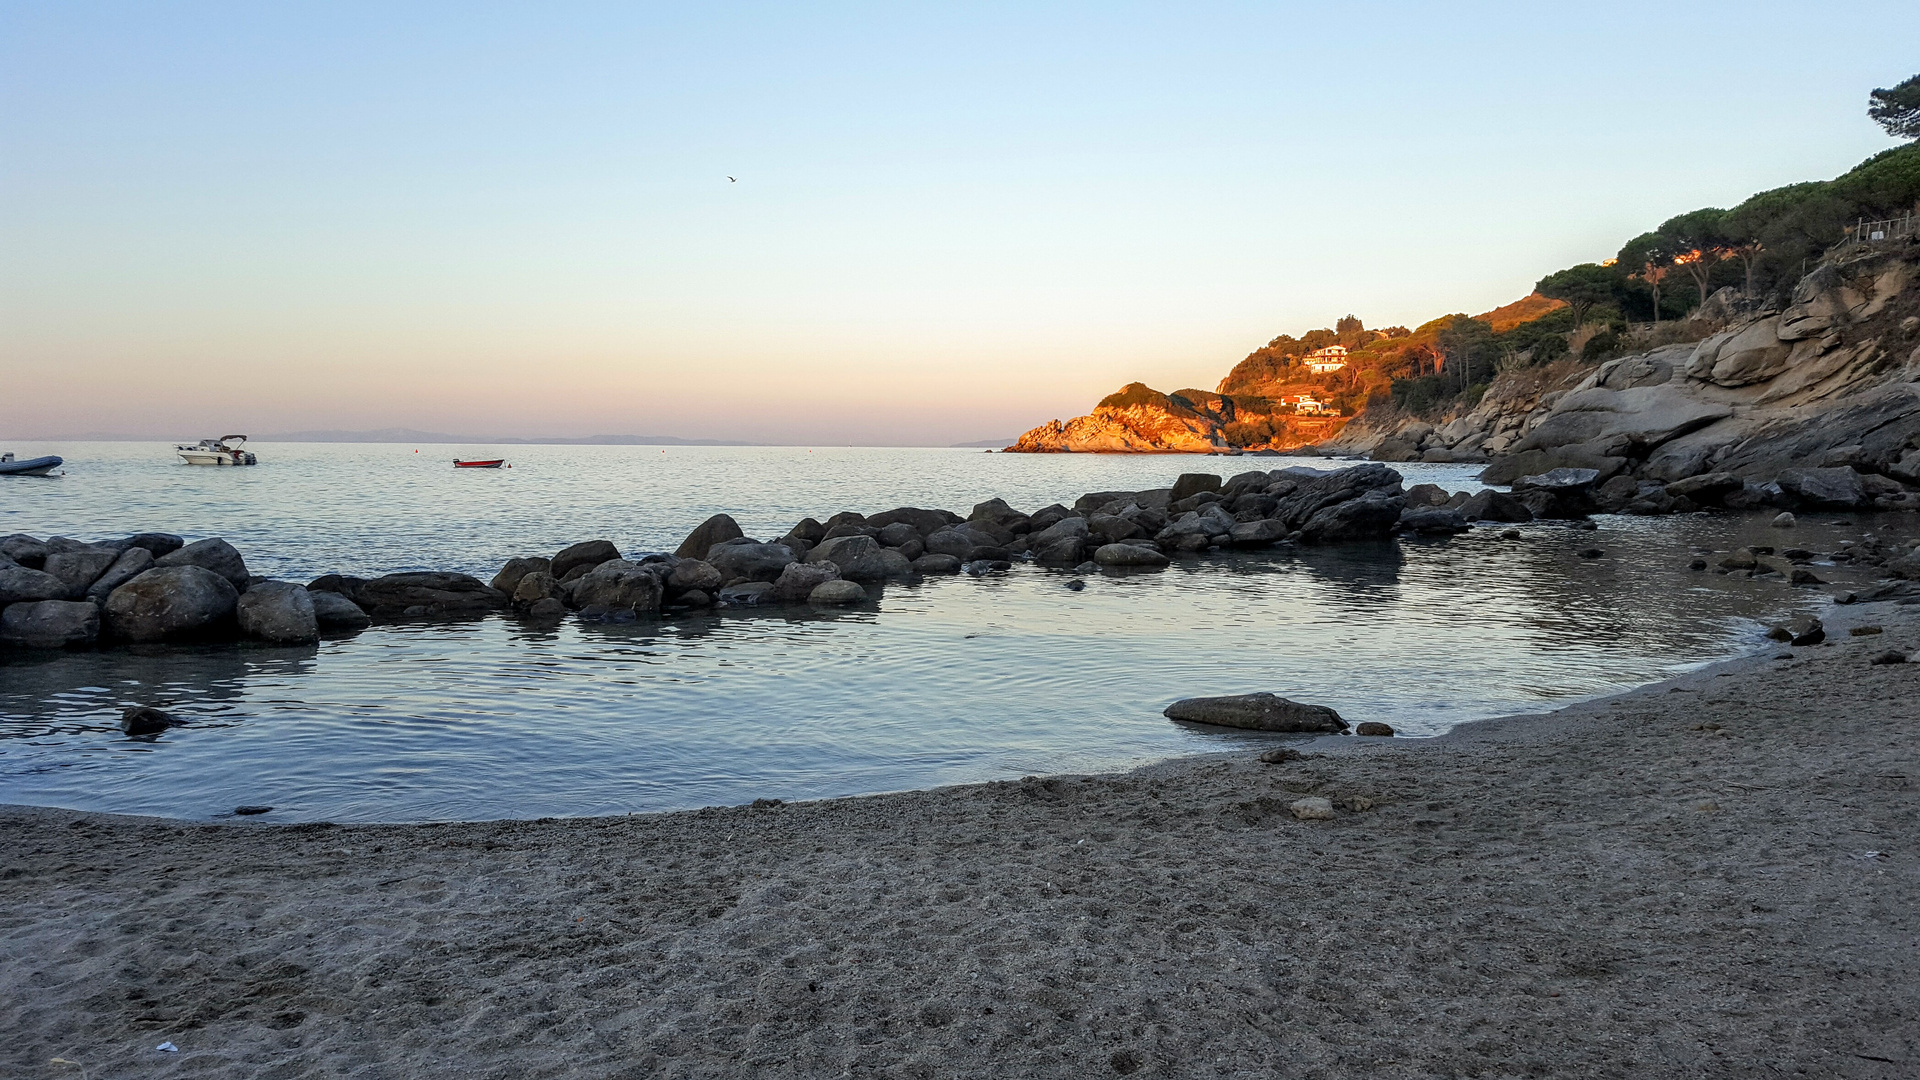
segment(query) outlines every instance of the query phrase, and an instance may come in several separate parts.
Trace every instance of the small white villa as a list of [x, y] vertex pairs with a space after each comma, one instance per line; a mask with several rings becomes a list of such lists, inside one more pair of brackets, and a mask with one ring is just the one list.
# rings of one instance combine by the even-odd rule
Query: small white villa
[[1319, 375], [1337, 371], [1345, 367], [1348, 362], [1348, 349], [1344, 346], [1336, 344], [1312, 352], [1305, 357], [1305, 364], [1312, 374]]
[[1296, 414], [1301, 415], [1328, 416], [1338, 416], [1342, 413], [1338, 408], [1309, 394], [1302, 394], [1289, 399], [1294, 406]]

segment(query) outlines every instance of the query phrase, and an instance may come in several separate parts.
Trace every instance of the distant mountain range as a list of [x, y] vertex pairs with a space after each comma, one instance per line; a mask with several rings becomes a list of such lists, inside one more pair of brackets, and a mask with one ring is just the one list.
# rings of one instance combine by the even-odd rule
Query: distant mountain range
[[626, 445], [709, 445], [713, 446], [758, 445], [741, 441], [685, 438], [649, 435], [599, 435], [584, 437], [517, 437], [458, 435], [399, 428], [362, 431], [326, 430], [279, 433], [255, 436], [261, 442], [429, 443], [491, 444]]

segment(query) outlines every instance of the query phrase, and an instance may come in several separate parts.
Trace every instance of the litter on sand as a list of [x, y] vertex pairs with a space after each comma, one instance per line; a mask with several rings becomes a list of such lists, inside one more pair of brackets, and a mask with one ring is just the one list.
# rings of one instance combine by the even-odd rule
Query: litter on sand
[[155, 1047], [156, 1051], [170, 1053], [179, 1053], [178, 1047], [170, 1041], [166, 1041]]

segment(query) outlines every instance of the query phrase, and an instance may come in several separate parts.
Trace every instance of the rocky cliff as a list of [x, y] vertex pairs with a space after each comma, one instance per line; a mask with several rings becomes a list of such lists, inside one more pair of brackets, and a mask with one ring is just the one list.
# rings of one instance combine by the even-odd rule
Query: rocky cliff
[[1722, 494], [1687, 502], [1914, 508], [1920, 501], [1920, 411], [1920, 243], [1907, 241], [1834, 256], [1805, 276], [1782, 307], [1745, 311], [1731, 293], [1708, 305], [1685, 339], [1591, 366], [1563, 364], [1501, 376], [1472, 411], [1441, 425], [1412, 420], [1367, 431], [1371, 445], [1348, 444], [1381, 460], [1491, 460], [1482, 479], [1502, 484], [1557, 468], [1592, 469], [1613, 503], [1665, 508], [1673, 485], [1699, 496], [1702, 476], [1721, 477], [1708, 487]]

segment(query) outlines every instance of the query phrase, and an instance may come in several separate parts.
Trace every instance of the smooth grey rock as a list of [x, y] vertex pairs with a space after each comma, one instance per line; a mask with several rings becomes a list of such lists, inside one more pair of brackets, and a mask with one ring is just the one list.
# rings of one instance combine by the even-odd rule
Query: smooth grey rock
[[924, 544], [922, 533], [907, 521], [894, 521], [879, 529], [876, 538], [884, 547], [900, 548], [910, 543]]
[[706, 560], [721, 576], [726, 583], [741, 579], [770, 583], [778, 579], [785, 566], [795, 561], [795, 554], [788, 546], [779, 544], [763, 544], [744, 540], [720, 544], [709, 550]]
[[1100, 546], [1093, 554], [1093, 561], [1103, 566], [1116, 567], [1167, 567], [1170, 563], [1169, 557], [1155, 548], [1132, 544], [1117, 543]]
[[215, 537], [188, 544], [164, 556], [156, 558], [155, 565], [159, 568], [197, 566], [217, 574], [234, 586], [237, 591], [243, 591], [247, 586], [250, 576], [241, 554], [225, 540]]
[[0, 556], [29, 569], [39, 569], [50, 552], [46, 544], [38, 539], [26, 534], [12, 534], [0, 540]]
[[550, 572], [551, 560], [543, 557], [518, 557], [508, 560], [502, 570], [490, 581], [490, 587], [508, 596], [512, 596], [523, 578], [528, 574], [535, 572]]
[[1252, 730], [1284, 732], [1345, 732], [1347, 723], [1330, 707], [1295, 702], [1268, 692], [1251, 694], [1181, 699], [1168, 706], [1163, 713], [1170, 719]]
[[773, 582], [749, 581], [729, 585], [720, 590], [718, 599], [727, 604], [739, 606], [758, 606], [767, 595], [775, 587]]
[[1791, 469], [1783, 470], [1776, 479], [1781, 488], [1799, 502], [1813, 507], [1849, 509], [1861, 506], [1868, 501], [1866, 491], [1859, 474], [1849, 467], [1842, 466], [1833, 468]]
[[693, 591], [711, 593], [719, 589], [726, 581], [719, 570], [704, 560], [686, 557], [677, 563], [664, 581], [667, 596], [674, 597]]
[[320, 629], [312, 595], [303, 586], [284, 581], [269, 580], [256, 582], [237, 600], [235, 614], [241, 632], [251, 637], [278, 644], [300, 644], [318, 641]]
[[66, 587], [64, 599], [78, 599], [86, 596], [90, 586], [118, 560], [119, 553], [106, 548], [90, 547], [81, 549], [51, 553], [43, 563], [43, 571], [60, 579]]
[[29, 602], [64, 599], [67, 593], [67, 584], [58, 577], [37, 569], [32, 569], [22, 565], [0, 565], [0, 606]]
[[807, 562], [811, 564], [830, 562], [836, 566], [841, 577], [858, 580], [871, 580], [894, 576], [904, 576], [911, 573], [911, 562], [895, 551], [881, 547], [873, 538], [865, 536], [844, 536], [826, 540], [807, 554]]
[[1223, 485], [1222, 478], [1218, 474], [1204, 473], [1183, 473], [1175, 481], [1170, 492], [1169, 501], [1176, 502], [1203, 492], [1219, 492]]
[[616, 559], [599, 564], [579, 579], [572, 592], [572, 604], [585, 618], [616, 618], [659, 613], [664, 597], [663, 573], [647, 565]]
[[175, 534], [148, 532], [143, 532], [103, 545], [113, 547], [123, 552], [135, 548], [145, 550], [156, 559], [180, 550], [184, 545], [183, 538]]
[[912, 560], [910, 566], [916, 572], [923, 574], [947, 574], [958, 573], [961, 567], [961, 560], [949, 554], [929, 553]]
[[399, 618], [474, 618], [505, 606], [508, 598], [469, 575], [445, 572], [409, 572], [382, 576], [362, 582], [344, 595], [375, 620]]
[[1721, 505], [1726, 496], [1743, 489], [1744, 481], [1736, 475], [1725, 472], [1712, 472], [1680, 479], [1668, 484], [1664, 490], [1667, 495], [1677, 498], [1687, 498], [1702, 506]]
[[1533, 520], [1534, 516], [1530, 509], [1513, 496], [1488, 489], [1475, 493], [1458, 509], [1459, 516], [1470, 521], [1481, 520], [1508, 523], [1523, 523]]
[[742, 538], [744, 534], [737, 522], [728, 514], [723, 513], [713, 515], [694, 529], [673, 553], [679, 558], [704, 560], [714, 545], [730, 540]]
[[1076, 515], [1062, 518], [1029, 537], [1031, 553], [1037, 561], [1052, 563], [1076, 564], [1083, 560], [1089, 531], [1087, 519]]
[[323, 632], [343, 632], [358, 631], [370, 625], [371, 619], [365, 612], [350, 600], [338, 593], [310, 590], [310, 600], [318, 627]]
[[1591, 489], [1600, 478], [1598, 469], [1561, 467], [1541, 474], [1525, 476], [1514, 481], [1512, 488], [1515, 494], [1530, 490], [1542, 490], [1556, 493], [1583, 492]]
[[1291, 531], [1285, 522], [1267, 519], [1236, 523], [1228, 533], [1231, 545], [1236, 548], [1256, 548], [1267, 547], [1283, 538]]
[[824, 561], [811, 563], [793, 563], [786, 566], [769, 596], [774, 601], [784, 603], [795, 603], [807, 600], [820, 585], [840, 579], [840, 571], [834, 563]]
[[814, 588], [807, 597], [809, 603], [821, 606], [836, 606], [863, 602], [868, 598], [865, 589], [856, 582], [842, 579], [834, 579], [822, 583]]
[[1470, 527], [1459, 512], [1443, 507], [1431, 506], [1420, 506], [1403, 510], [1398, 523], [1403, 531], [1432, 535], [1450, 535], [1468, 531]]
[[0, 645], [18, 648], [54, 649], [93, 644], [98, 637], [101, 625], [99, 608], [90, 601], [45, 600], [8, 605], [0, 614]]
[[1332, 802], [1326, 797], [1310, 796], [1291, 801], [1288, 805], [1289, 812], [1296, 819], [1306, 821], [1332, 820], [1335, 816]]
[[530, 571], [519, 579], [509, 603], [517, 610], [525, 611], [544, 599], [562, 599], [562, 586], [547, 570]]
[[116, 559], [112, 565], [87, 588], [86, 597], [97, 604], [103, 604], [107, 596], [116, 588], [154, 566], [156, 558], [148, 549], [140, 547], [127, 547]]
[[1361, 497], [1346, 500], [1315, 512], [1298, 530], [1302, 542], [1314, 544], [1357, 540], [1385, 536], [1398, 521], [1404, 506], [1404, 500], [1399, 494], [1376, 490], [1368, 492]]
[[176, 637], [225, 631], [229, 628], [240, 593], [226, 577], [199, 565], [156, 566], [113, 590], [103, 608], [103, 627], [110, 636], [137, 642], [151, 642]]
[[550, 597], [539, 600], [526, 609], [525, 616], [530, 620], [542, 622], [552, 622], [561, 620], [566, 614], [565, 604], [559, 599]]
[[600, 564], [621, 558], [620, 552], [610, 540], [599, 539], [577, 543], [562, 549], [551, 559], [547, 570], [558, 581], [565, 581], [581, 576]]
[[950, 555], [965, 562], [981, 556], [975, 553], [990, 549], [1002, 549], [1011, 537], [985, 531], [972, 521], [958, 525], [945, 527], [935, 531], [926, 538], [925, 544], [927, 553]]
[[902, 507], [867, 517], [866, 524], [884, 531], [888, 526], [898, 523], [904, 523], [912, 525], [922, 540], [935, 531], [948, 525], [960, 523], [963, 519], [949, 511], [914, 507]]

